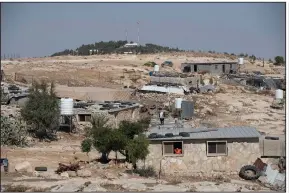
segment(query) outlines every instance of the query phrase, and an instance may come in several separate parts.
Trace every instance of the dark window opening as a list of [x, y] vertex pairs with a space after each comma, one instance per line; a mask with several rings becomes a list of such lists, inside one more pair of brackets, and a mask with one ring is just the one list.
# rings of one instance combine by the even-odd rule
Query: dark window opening
[[191, 72], [191, 67], [189, 66], [185, 66], [183, 70], [183, 72]]
[[194, 65], [194, 72], [197, 72], [198, 70], [198, 65]]
[[227, 142], [223, 141], [224, 142], [207, 142], [207, 155], [210, 156], [227, 155]]
[[217, 70], [218, 69], [218, 65], [215, 65], [215, 69]]
[[78, 116], [79, 120], [78, 118], [79, 122], [89, 122], [91, 119], [91, 115], [79, 114]]
[[223, 73], [225, 73], [225, 65], [222, 66]]
[[166, 155], [182, 155], [183, 153], [183, 143], [181, 142], [163, 142], [163, 154]]

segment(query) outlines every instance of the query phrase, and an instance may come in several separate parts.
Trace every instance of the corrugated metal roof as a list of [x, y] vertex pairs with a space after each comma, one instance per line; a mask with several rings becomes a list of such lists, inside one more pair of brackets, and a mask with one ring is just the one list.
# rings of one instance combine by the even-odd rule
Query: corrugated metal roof
[[188, 128], [184, 128], [164, 129], [154, 129], [148, 133], [148, 135], [151, 133], [157, 133], [163, 135], [167, 133], [173, 133], [174, 135], [178, 135], [179, 132], [186, 132], [190, 134], [190, 136], [188, 137], [174, 136], [176, 137], [166, 138], [168, 137], [163, 138], [159, 138], [149, 139], [152, 140], [157, 140], [178, 139], [220, 139], [241, 138], [257, 138], [261, 137], [261, 135], [255, 128], [249, 127], [231, 127], [227, 128], [223, 128], [205, 129], [192, 129], [192, 127], [190, 132]]

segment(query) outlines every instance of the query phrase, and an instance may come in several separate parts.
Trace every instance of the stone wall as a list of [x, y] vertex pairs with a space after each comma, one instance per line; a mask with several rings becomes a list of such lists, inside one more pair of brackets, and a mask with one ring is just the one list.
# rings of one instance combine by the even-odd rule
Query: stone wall
[[140, 111], [139, 113], [140, 108], [129, 108], [131, 109], [121, 110], [123, 111], [118, 111], [111, 113], [103, 112], [98, 114], [102, 114], [106, 116], [109, 120], [109, 124], [117, 128], [120, 122], [124, 120], [135, 121], [139, 120], [140, 118]]
[[150, 153], [145, 161], [146, 162], [139, 161], [138, 164], [139, 167], [146, 166], [153, 166], [158, 173], [161, 167], [161, 174], [164, 175], [170, 174], [189, 176], [200, 176], [226, 173], [227, 174], [237, 174], [242, 166], [249, 164], [253, 164], [258, 157], [260, 157], [260, 152], [258, 139], [245, 142], [247, 141], [233, 140], [227, 142], [228, 146], [228, 155], [224, 156], [208, 157], [206, 154], [206, 141], [187, 140], [182, 143], [184, 144], [183, 151], [184, 152], [183, 156], [162, 156], [162, 141], [151, 141], [149, 148]]

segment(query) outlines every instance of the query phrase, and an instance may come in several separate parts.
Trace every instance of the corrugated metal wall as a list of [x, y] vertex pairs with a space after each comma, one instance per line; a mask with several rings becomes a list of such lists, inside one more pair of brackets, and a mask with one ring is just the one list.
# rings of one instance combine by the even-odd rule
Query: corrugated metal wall
[[193, 101], [182, 101], [181, 108], [182, 110], [181, 117], [185, 119], [191, 119], [193, 117], [194, 113], [194, 106]]

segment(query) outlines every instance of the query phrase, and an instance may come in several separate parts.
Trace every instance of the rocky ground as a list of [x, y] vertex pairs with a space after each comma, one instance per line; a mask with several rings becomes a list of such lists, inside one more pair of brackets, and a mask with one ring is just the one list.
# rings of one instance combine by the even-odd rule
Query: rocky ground
[[14, 190], [21, 191], [38, 191], [63, 192], [70, 191], [74, 192], [115, 191], [132, 191], [167, 192], [194, 192], [198, 191], [202, 192], [209, 191], [237, 191], [241, 192], [260, 191], [267, 191], [270, 189], [260, 185], [257, 183], [245, 181], [239, 179], [217, 178], [208, 180], [202, 179], [177, 179], [168, 177], [156, 178], [147, 178], [141, 177], [137, 174], [127, 173], [128, 166], [123, 165], [101, 164], [93, 162], [83, 165], [81, 170], [74, 172], [70, 171], [61, 173], [60, 175], [57, 174], [51, 169], [45, 172], [31, 172], [32, 168], [29, 162], [25, 161], [16, 165], [15, 168], [18, 168], [19, 173], [8, 173], [10, 174], [1, 173], [1, 184], [5, 191], [10, 191]]

